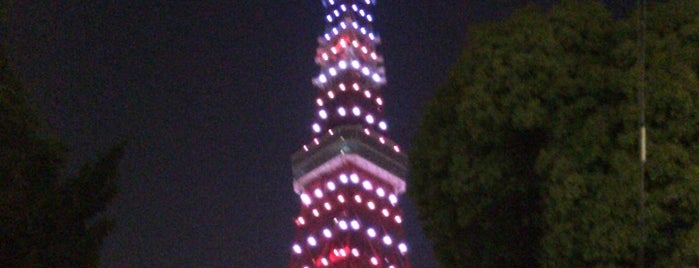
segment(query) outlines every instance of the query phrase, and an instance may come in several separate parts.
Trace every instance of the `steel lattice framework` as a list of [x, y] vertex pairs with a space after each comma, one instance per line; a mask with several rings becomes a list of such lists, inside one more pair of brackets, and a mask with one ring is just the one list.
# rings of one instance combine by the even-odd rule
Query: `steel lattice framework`
[[293, 185], [301, 200], [301, 211], [295, 220], [297, 235], [291, 247], [290, 267], [411, 267], [407, 256], [408, 248], [403, 234], [401, 210], [398, 205], [398, 196], [405, 191], [406, 159], [399, 146], [385, 136], [388, 127], [383, 117], [382, 107], [384, 103], [380, 89], [386, 82], [383, 65], [383, 58], [375, 51], [380, 39], [373, 30], [372, 23], [374, 19], [371, 10], [376, 0], [324, 0], [326, 31], [318, 38], [319, 44], [315, 59], [320, 68], [320, 74], [313, 79], [313, 83], [318, 89], [316, 117], [311, 127], [313, 134], [312, 141], [292, 156]]

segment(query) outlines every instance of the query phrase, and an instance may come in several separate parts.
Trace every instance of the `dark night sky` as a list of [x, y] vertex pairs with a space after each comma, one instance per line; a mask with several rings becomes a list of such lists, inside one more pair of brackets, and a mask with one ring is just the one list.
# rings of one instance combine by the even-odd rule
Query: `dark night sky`
[[[191, 1], [19, 1], [11, 11], [6, 41], [19, 76], [31, 90], [51, 128], [70, 145], [75, 163], [84, 161], [119, 138], [128, 136], [130, 143], [122, 163], [121, 192], [108, 212], [118, 219], [118, 227], [107, 240], [102, 252], [103, 267], [286, 267], [295, 228], [292, 220], [301, 205], [291, 186], [290, 154], [309, 141], [315, 89], [310, 82], [319, 69], [313, 62], [317, 36], [324, 30], [321, 0]], [[384, 41], [378, 50], [385, 56], [388, 84], [383, 88], [390, 135], [406, 149], [417, 127], [422, 105], [443, 81], [467, 40], [467, 28], [474, 23], [502, 18], [510, 13], [512, 6], [505, 1], [445, 1], [379, 1], [374, 10], [377, 21], [374, 26]], [[422, 235], [410, 200], [404, 196], [405, 226], [414, 267], [435, 267], [429, 243]]]

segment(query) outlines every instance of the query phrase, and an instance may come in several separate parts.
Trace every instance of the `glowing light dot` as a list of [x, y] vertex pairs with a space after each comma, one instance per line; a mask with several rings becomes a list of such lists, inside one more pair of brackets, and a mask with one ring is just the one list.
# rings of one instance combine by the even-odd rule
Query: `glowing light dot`
[[319, 133], [321, 130], [321, 128], [319, 124], [315, 123], [312, 126], [313, 131], [317, 133]]
[[336, 76], [337, 74], [337, 73], [336, 69], [331, 67], [330, 69], [329, 67], [329, 74], [332, 76]]
[[372, 265], [376, 265], [374, 266], [378, 265], [378, 259], [375, 257], [371, 257], [370, 262], [371, 260]]
[[368, 228], [367, 231], [367, 235], [372, 238], [374, 238], [376, 235], [376, 231], [372, 228]]
[[351, 183], [357, 184], [359, 182], [359, 178], [358, 175], [353, 173], [353, 174], [350, 175], [350, 180], [353, 182]]
[[365, 118], [367, 122], [367, 123], [372, 124], [375, 122], [374, 117], [371, 115], [367, 115]]
[[322, 56], [323, 60], [327, 60], [326, 61], [330, 58], [329, 57], [327, 53], [323, 53]]
[[294, 244], [292, 248], [295, 253], [298, 254], [302, 253], [302, 249], [301, 248], [298, 244]]
[[353, 248], [351, 251], [352, 255], [356, 257], [358, 257], [360, 254], [358, 249], [357, 248]]
[[361, 113], [360, 109], [359, 108], [355, 106], [354, 108], [353, 106], [352, 112], [355, 116], [359, 116]]
[[339, 107], [338, 110], [338, 114], [341, 116], [345, 116], [346, 114], [346, 109], [345, 111], [344, 107]]
[[358, 91], [360, 88], [358, 84], [356, 83], [353, 84], [353, 89], [356, 91]]
[[322, 83], [326, 83], [327, 81], [327, 77], [323, 74], [321, 74], [318, 79], [319, 82]]
[[346, 230], [348, 227], [347, 223], [343, 220], [342, 220], [338, 222], [338, 226], [339, 226], [341, 230]]
[[379, 97], [377, 99], [376, 97], [376, 102], [378, 105], [382, 105], [383, 103], [382, 99]]
[[334, 182], [330, 181], [326, 183], [327, 188], [331, 191], [334, 191], [336, 188], [336, 186]]
[[315, 189], [314, 191], [314, 195], [318, 198], [322, 198], [323, 197], [323, 193], [322, 190], [319, 189]]
[[360, 65], [359, 61], [355, 60], [354, 60], [351, 62], [351, 66], [355, 69], [359, 69]]
[[357, 203], [361, 203], [362, 201], [361, 196], [357, 195], [355, 195], [354, 198]]
[[372, 22], [373, 20], [372, 16], [371, 15], [367, 15], [366, 17], [369, 22]]
[[315, 217], [319, 217], [319, 211], [317, 209], [313, 209], [312, 213]]
[[341, 183], [346, 184], [348, 182], [348, 178], [346, 174], [341, 174], [339, 177], [339, 178], [341, 182]]
[[353, 220], [352, 220], [350, 224], [352, 228], [352, 229], [357, 230], [358, 230], [360, 226], [358, 222], [359, 221]]
[[389, 195], [389, 201], [390, 201], [392, 205], [394, 205], [398, 202], [397, 198], [394, 194], [390, 194], [392, 195]]
[[326, 210], [330, 211], [331, 209], [331, 205], [327, 202], [323, 204], [325, 205], [324, 206]]
[[305, 194], [301, 194], [301, 198], [302, 202], [306, 205], [310, 205], [311, 203], [311, 199], [308, 195], [304, 193]]
[[323, 257], [322, 259], [321, 257], [321, 262], [324, 266], [328, 266], [329, 264], [328, 260], [326, 259], [328, 258]]
[[363, 67], [361, 71], [363, 73], [361, 74], [368, 75], [370, 74], [370, 71], [367, 67]]
[[396, 145], [394, 145], [393, 148], [395, 152], [400, 152], [400, 148]]
[[307, 239], [308, 244], [311, 246], [315, 246], [317, 245], [317, 241], [316, 240], [313, 236], [309, 236]]
[[365, 97], [367, 98], [371, 98], [371, 94], [369, 90], [365, 90], [364, 93]]
[[319, 106], [323, 106], [324, 104], [322, 100], [323, 99], [318, 98], [316, 101], [317, 105]]
[[366, 190], [371, 190], [373, 189], [372, 184], [368, 181], [364, 181], [362, 184], [363, 188]]
[[368, 53], [368, 49], [366, 47], [362, 47], [361, 50], [363, 54], [367, 54]]
[[387, 124], [383, 121], [382, 120], [379, 124], [379, 128], [382, 130], [386, 130], [387, 128]]
[[334, 99], [335, 95], [334, 92], [330, 91], [329, 90], [327, 94], [330, 99]]
[[382, 211], [382, 215], [385, 217], [388, 217], [389, 215], [389, 211], [387, 209], [383, 209]]
[[327, 15], [326, 18], [328, 22], [332, 22], [333, 19], [331, 15]]
[[402, 220], [401, 216], [397, 215], [394, 217], [395, 222], [400, 224], [401, 222], [402, 224]]
[[386, 235], [387, 236], [384, 236], [382, 240], [383, 240], [384, 244], [389, 245], [393, 244], [392, 243], [392, 240], [390, 236]]
[[375, 82], [379, 82], [381, 81], [381, 77], [377, 74], [375, 72], [372, 76], [372, 78]]
[[383, 189], [379, 187], [380, 188], [377, 188], [376, 192], [379, 197], [383, 197], [385, 196], [385, 192], [384, 189]]
[[345, 201], [344, 196], [342, 195], [338, 195], [338, 196], [337, 198], [340, 203], [344, 203]]
[[370, 201], [371, 202], [367, 202], [367, 205], [370, 210], [374, 210], [375, 209], [375, 205], [374, 203]]
[[332, 234], [330, 230], [326, 228], [323, 231], [323, 235], [327, 238], [331, 238], [332, 236]]
[[296, 221], [298, 225], [304, 225], [305, 223], [305, 221], [303, 217], [299, 216]]
[[338, 64], [339, 68], [344, 69], [348, 68], [347, 67], [347, 63], [343, 60], [344, 61], [340, 61]]
[[320, 110], [318, 113], [321, 118], [323, 119], [327, 119], [327, 112], [324, 110]]
[[408, 249], [407, 250], [407, 245], [404, 243], [400, 243], [398, 246], [400, 253], [402, 254], [406, 253]]

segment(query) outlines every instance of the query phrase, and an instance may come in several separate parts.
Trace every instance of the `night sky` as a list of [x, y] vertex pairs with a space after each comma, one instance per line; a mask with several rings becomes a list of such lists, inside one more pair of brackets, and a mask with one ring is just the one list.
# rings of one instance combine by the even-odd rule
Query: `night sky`
[[[324, 30], [321, 0], [190, 1], [18, 1], [10, 11], [8, 32], [3, 34], [18, 74], [31, 91], [39, 109], [56, 135], [69, 144], [72, 158], [71, 169], [107, 148], [120, 137], [128, 137], [128, 147], [121, 165], [121, 192], [108, 211], [119, 224], [102, 248], [103, 267], [285, 267], [295, 231], [293, 220], [301, 205], [291, 186], [290, 155], [310, 140], [316, 90], [310, 81], [319, 71], [313, 60], [317, 43], [316, 39]], [[475, 23], [503, 18], [512, 11], [509, 1], [377, 1], [374, 27], [384, 42], [377, 48], [384, 56], [388, 82], [383, 89], [390, 136], [408, 150], [417, 127], [422, 105], [443, 81], [467, 40], [467, 28]], [[404, 195], [402, 202], [411, 257], [415, 267], [436, 267], [429, 244], [421, 233], [412, 202]]]

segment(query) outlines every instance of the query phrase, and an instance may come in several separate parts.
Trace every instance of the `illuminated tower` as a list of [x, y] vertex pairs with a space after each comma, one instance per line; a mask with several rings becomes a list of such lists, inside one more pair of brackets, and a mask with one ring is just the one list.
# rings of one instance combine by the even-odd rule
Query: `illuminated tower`
[[372, 28], [373, 16], [370, 11], [376, 0], [322, 0], [325, 10], [326, 31], [318, 38], [319, 44], [315, 59], [320, 68], [320, 73], [312, 82], [319, 89], [315, 102], [317, 109], [311, 128], [313, 135], [311, 142], [292, 155], [293, 181], [294, 190], [300, 195], [301, 209], [296, 220], [297, 234], [291, 248], [290, 267], [411, 267], [407, 255], [408, 249], [403, 232], [401, 211], [398, 206], [398, 196], [405, 191], [406, 158], [396, 143], [386, 137], [387, 125], [383, 117], [381, 87], [385, 82], [382, 58], [375, 50], [380, 40]]

